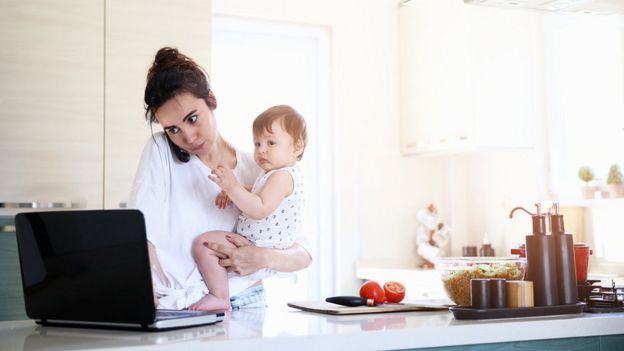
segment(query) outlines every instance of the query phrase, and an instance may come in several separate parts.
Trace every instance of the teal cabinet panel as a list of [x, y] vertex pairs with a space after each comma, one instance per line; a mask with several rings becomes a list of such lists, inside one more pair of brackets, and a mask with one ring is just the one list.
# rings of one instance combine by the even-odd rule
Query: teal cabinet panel
[[563, 350], [570, 351], [615, 351], [624, 350], [624, 334], [620, 335], [598, 336], [589, 337], [570, 338], [512, 342], [485, 344], [444, 347], [425, 348], [413, 349], [420, 351], [559, 351]]
[[18, 257], [16, 236], [14, 232], [0, 232], [0, 321], [13, 320], [21, 320], [27, 318], [25, 313], [20, 270]]
[[614, 335], [604, 336], [600, 337], [600, 351], [617, 351], [624, 350], [624, 334], [619, 335]]

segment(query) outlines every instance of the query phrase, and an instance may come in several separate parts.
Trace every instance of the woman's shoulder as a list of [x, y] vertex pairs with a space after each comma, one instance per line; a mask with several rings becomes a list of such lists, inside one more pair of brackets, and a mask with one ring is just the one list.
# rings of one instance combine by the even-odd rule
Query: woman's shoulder
[[262, 170], [256, 163], [252, 153], [248, 152], [241, 151], [236, 148], [236, 153], [237, 163], [234, 171], [237, 175], [240, 181], [246, 184], [253, 184], [254, 181], [260, 174]]
[[168, 149], [167, 139], [163, 131], [157, 132], [150, 135], [147, 139], [144, 148], [143, 153], [153, 153], [163, 149]]
[[153, 134], [147, 139], [141, 158], [139, 166], [139, 170], [145, 169], [149, 169], [150, 171], [163, 170], [163, 171], [169, 167], [172, 162], [171, 157], [172, 154], [167, 141], [166, 137], [163, 132], [158, 132]]
[[240, 149], [235, 149], [236, 156], [237, 160], [237, 163], [236, 168], [242, 167], [245, 168], [249, 168], [253, 166], [257, 166], [254, 159], [253, 154], [254, 153], [238, 150]]
[[169, 185], [168, 181], [169, 177], [167, 176], [171, 162], [169, 158], [170, 152], [165, 138], [162, 133], [155, 133], [149, 137], [146, 143], [138, 165], [129, 201], [130, 208], [139, 208], [144, 207], [146, 203], [153, 202], [153, 196], [162, 197], [169, 193], [168, 189]]

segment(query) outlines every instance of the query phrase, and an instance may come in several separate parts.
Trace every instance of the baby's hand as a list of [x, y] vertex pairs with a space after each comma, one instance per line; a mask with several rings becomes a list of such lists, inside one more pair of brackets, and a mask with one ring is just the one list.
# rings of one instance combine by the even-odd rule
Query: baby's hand
[[223, 209], [232, 205], [232, 202], [228, 196], [225, 191], [221, 191], [217, 196], [215, 200], [215, 203], [218, 208]]
[[209, 179], [216, 183], [221, 189], [226, 190], [233, 186], [237, 181], [231, 169], [222, 166], [218, 166], [217, 168], [213, 170], [211, 175], [209, 175]]

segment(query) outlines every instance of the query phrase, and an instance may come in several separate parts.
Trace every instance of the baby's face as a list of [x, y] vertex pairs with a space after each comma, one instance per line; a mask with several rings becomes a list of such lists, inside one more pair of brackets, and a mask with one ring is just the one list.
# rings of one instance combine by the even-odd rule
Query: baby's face
[[254, 158], [256, 162], [263, 170], [268, 171], [289, 166], [293, 166], [296, 162], [298, 156], [301, 152], [291, 136], [282, 127], [280, 119], [274, 121], [271, 127], [272, 132], [265, 130], [258, 136], [254, 136], [254, 143], [255, 149], [254, 154]]

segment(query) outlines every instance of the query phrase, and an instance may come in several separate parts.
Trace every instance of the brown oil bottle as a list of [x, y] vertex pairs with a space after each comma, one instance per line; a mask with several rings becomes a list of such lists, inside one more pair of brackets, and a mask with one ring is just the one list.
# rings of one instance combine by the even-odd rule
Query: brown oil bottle
[[576, 275], [575, 252], [572, 234], [565, 234], [563, 215], [559, 214], [559, 204], [554, 202], [549, 214], [551, 233], [554, 239], [557, 267], [557, 271], [559, 291], [559, 304], [573, 304], [577, 303], [578, 297]]
[[541, 206], [538, 202], [536, 205], [537, 212], [534, 214], [522, 207], [517, 207], [511, 210], [509, 215], [511, 219], [515, 210], [521, 210], [532, 216], [532, 234], [526, 236], [526, 247], [527, 269], [526, 280], [533, 282], [534, 292], [534, 300], [535, 306], [551, 306], [559, 304], [558, 286], [555, 243], [554, 236], [550, 235], [546, 235], [546, 215], [541, 213]]

